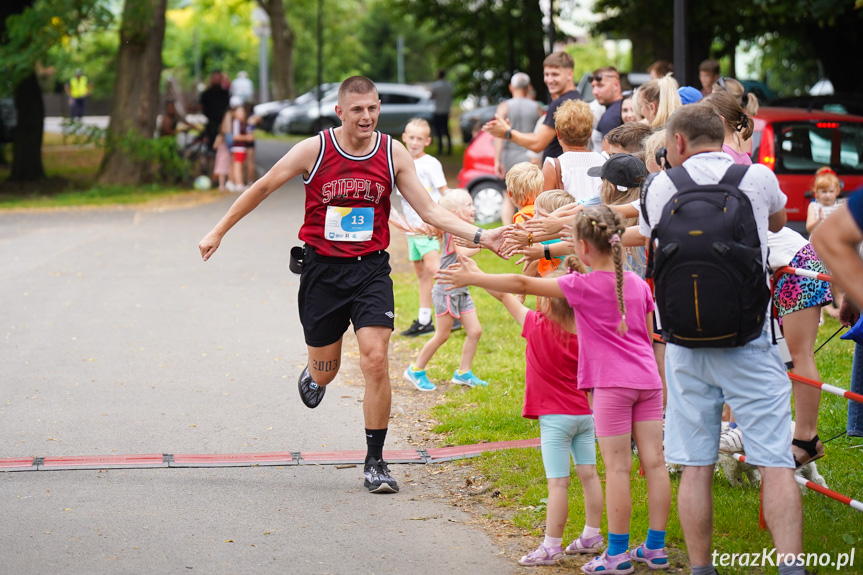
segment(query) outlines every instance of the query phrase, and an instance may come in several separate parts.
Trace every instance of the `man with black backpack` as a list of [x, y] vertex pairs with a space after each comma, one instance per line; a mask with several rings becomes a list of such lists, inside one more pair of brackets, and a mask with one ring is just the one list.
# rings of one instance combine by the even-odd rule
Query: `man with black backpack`
[[[773, 173], [764, 165], [736, 166], [731, 157], [721, 151], [724, 137], [723, 121], [710, 107], [695, 104], [678, 109], [667, 122], [667, 161], [674, 168], [659, 173], [644, 185], [639, 232], [650, 239], [649, 273], [654, 277], [659, 318], [667, 342], [666, 371], [668, 394], [665, 435], [665, 460], [684, 466], [678, 494], [679, 514], [694, 575], [715, 574], [711, 553], [712, 515], [711, 483], [717, 458], [723, 402], [729, 404], [743, 433], [747, 462], [758, 466], [763, 479], [763, 511], [778, 555], [802, 552], [802, 510], [800, 494], [793, 477], [794, 463], [791, 450], [790, 405], [791, 386], [767, 319], [769, 297], [766, 273], [767, 231], [777, 231], [785, 225], [785, 198]], [[803, 573], [803, 566], [779, 564], [780, 574]]]

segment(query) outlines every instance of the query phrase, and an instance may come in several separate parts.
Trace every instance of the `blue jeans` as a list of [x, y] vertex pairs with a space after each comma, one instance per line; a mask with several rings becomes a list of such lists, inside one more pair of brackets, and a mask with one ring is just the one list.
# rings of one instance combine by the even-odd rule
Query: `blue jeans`
[[[863, 404], [849, 399], [847, 422], [847, 435], [852, 436], [863, 437]], [[854, 354], [851, 374], [850, 391], [863, 395], [863, 345], [859, 344], [855, 344], [855, 350]]]

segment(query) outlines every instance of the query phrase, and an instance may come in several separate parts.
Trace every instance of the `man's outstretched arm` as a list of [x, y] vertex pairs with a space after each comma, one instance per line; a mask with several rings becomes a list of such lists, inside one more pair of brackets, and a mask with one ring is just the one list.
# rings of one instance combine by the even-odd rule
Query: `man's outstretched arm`
[[320, 150], [320, 140], [316, 137], [312, 137], [301, 142], [290, 149], [266, 174], [240, 195], [227, 212], [208, 234], [199, 242], [199, 249], [203, 260], [207, 261], [219, 247], [222, 238], [233, 226], [254, 209], [265, 199], [289, 180], [301, 174], [308, 173], [313, 166]]

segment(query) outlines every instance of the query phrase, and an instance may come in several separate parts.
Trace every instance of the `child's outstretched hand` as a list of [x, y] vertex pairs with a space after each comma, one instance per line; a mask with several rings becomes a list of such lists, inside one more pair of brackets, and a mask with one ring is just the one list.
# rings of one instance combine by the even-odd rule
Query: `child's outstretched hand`
[[470, 258], [466, 256], [458, 256], [458, 263], [438, 271], [435, 275], [435, 279], [440, 283], [447, 286], [447, 290], [463, 287], [471, 285], [471, 278], [473, 274], [482, 273], [477, 264]]

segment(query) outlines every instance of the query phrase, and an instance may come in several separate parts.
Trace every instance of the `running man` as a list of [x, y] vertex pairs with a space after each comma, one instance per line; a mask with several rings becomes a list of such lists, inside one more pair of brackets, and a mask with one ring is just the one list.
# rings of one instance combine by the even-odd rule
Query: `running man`
[[307, 345], [309, 361], [298, 380], [301, 399], [309, 408], [317, 407], [341, 366], [343, 336], [352, 322], [357, 336], [365, 388], [363, 405], [367, 448], [364, 470], [366, 487], [373, 493], [399, 492], [382, 456], [392, 401], [387, 356], [389, 339], [394, 327], [394, 300], [388, 253], [390, 196], [395, 184], [424, 221], [454, 235], [497, 251], [501, 248], [503, 227], [487, 231], [469, 224], [436, 204], [417, 178], [413, 159], [402, 143], [375, 130], [381, 106], [375, 83], [356, 75], [341, 83], [335, 110], [343, 126], [324, 131], [295, 145], [268, 173], [246, 190], [198, 245], [204, 262], [214, 254], [227, 231], [291, 178], [302, 175], [306, 193], [304, 221], [298, 236], [305, 243], [298, 299], [300, 317]]

